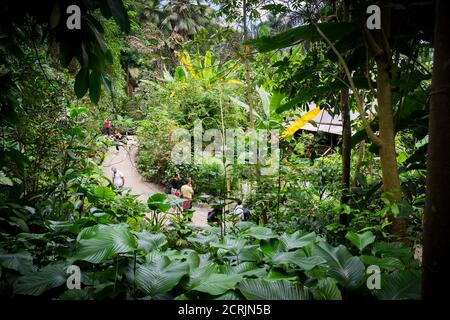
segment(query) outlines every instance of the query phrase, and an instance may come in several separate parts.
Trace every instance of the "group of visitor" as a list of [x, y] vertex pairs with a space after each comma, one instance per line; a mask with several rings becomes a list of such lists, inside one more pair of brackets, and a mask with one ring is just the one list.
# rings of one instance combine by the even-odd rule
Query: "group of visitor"
[[[193, 198], [194, 192], [191, 179], [187, 178], [183, 185], [179, 174], [175, 174], [171, 181], [171, 188], [170, 193], [173, 195], [182, 199], [182, 211], [185, 212], [193, 207], [191, 203]], [[244, 206], [239, 198], [236, 202], [236, 206], [232, 212], [228, 212], [226, 216], [228, 220], [237, 221], [249, 221], [250, 213], [249, 209]], [[119, 143], [122, 139], [122, 135], [118, 131], [112, 132], [112, 125], [110, 119], [106, 119], [104, 127], [105, 131], [109, 137], [113, 137], [116, 142], [115, 146], [117, 151], [119, 151]], [[113, 174], [112, 179], [113, 183], [117, 189], [123, 189], [125, 182], [125, 178], [123, 173], [113, 166], [111, 169]], [[208, 213], [207, 221], [211, 223], [218, 223], [222, 214], [222, 208], [216, 207]]]

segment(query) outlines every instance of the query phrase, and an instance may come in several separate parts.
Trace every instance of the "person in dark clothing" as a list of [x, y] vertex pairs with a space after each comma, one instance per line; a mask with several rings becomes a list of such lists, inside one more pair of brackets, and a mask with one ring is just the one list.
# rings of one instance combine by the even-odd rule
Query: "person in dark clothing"
[[214, 209], [208, 212], [207, 221], [210, 223], [218, 223], [220, 221], [219, 218], [221, 216], [222, 212], [223, 211], [219, 208], [214, 208]]
[[116, 150], [119, 151], [119, 146], [122, 142], [123, 144], [122, 140], [123, 136], [119, 133], [121, 132], [116, 131], [114, 134], [114, 142]]
[[171, 183], [171, 194], [175, 195], [180, 196], [181, 182], [181, 180], [179, 174], [177, 174], [172, 178]]

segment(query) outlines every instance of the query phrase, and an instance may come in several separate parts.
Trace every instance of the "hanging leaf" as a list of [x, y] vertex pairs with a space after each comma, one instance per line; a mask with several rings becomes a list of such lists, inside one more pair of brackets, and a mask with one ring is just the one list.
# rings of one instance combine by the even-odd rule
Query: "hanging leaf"
[[101, 74], [97, 71], [92, 71], [89, 77], [89, 93], [90, 99], [94, 104], [98, 104], [100, 98], [101, 90]]
[[[251, 41], [251, 44], [257, 48], [261, 53], [292, 46], [304, 40], [313, 41], [323, 40], [313, 25], [306, 24], [301, 26], [289, 29], [272, 36], [258, 38]], [[337, 23], [319, 23], [317, 24], [321, 30], [331, 41], [335, 41], [344, 37], [350, 34], [355, 34], [356, 37], [360, 32], [357, 24], [353, 23], [339, 22]]]
[[89, 88], [89, 70], [87, 67], [83, 67], [78, 73], [75, 80], [75, 84], [74, 89], [76, 96], [80, 99], [85, 95]]
[[[125, 7], [122, 1], [123, 0], [107, 0], [108, 5], [111, 13], [114, 18], [122, 31], [126, 33], [129, 33], [130, 29], [130, 22], [127, 9]], [[102, 14], [104, 11], [108, 16], [109, 12], [110, 11], [104, 10], [103, 9]]]
[[288, 127], [284, 130], [280, 138], [282, 139], [286, 139], [287, 137], [291, 136], [300, 129], [308, 123], [318, 115], [321, 109], [317, 107], [309, 111], [302, 116], [300, 117], [296, 120]]

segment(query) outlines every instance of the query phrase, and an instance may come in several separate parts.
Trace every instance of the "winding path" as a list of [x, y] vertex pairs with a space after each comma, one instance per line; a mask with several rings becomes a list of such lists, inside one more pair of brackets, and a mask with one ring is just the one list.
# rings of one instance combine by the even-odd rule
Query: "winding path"
[[[134, 194], [138, 195], [138, 199], [144, 202], [147, 201], [148, 197], [156, 193], [165, 193], [166, 191], [163, 186], [145, 181], [145, 178], [138, 172], [136, 162], [136, 154], [138, 147], [138, 143], [134, 136], [127, 136], [127, 145], [120, 144], [119, 151], [116, 150], [115, 146], [111, 146], [109, 149], [102, 166], [104, 174], [108, 177], [112, 176], [111, 168], [114, 166], [124, 174], [125, 178], [125, 189], [129, 189]], [[192, 221], [192, 225], [199, 226], [207, 226], [207, 215], [208, 209], [204, 208], [194, 207], [195, 211]]]

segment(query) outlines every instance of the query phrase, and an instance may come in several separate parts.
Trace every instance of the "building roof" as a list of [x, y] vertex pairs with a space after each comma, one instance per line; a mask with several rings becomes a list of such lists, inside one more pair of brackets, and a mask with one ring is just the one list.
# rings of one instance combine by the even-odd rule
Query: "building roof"
[[[343, 124], [342, 119], [342, 115], [340, 114], [332, 116], [328, 111], [322, 109], [316, 117], [312, 120], [316, 125], [308, 123], [300, 129], [304, 130], [316, 132], [325, 132], [338, 135], [342, 135], [342, 128]], [[301, 113], [301, 115], [317, 107], [313, 102], [309, 106], [309, 110]], [[351, 121], [358, 117], [358, 114], [351, 112], [350, 115]]]

